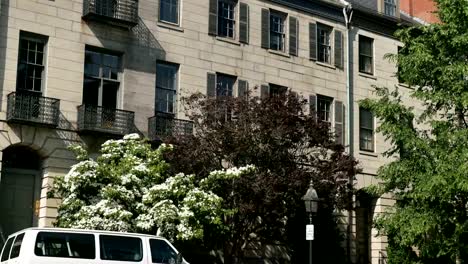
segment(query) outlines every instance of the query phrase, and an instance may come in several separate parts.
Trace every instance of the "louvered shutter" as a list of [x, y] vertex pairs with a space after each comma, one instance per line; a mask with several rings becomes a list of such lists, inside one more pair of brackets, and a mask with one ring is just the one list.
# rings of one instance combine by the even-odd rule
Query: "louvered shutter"
[[239, 80], [238, 83], [238, 97], [242, 97], [247, 96], [248, 92], [248, 82], [244, 80]]
[[309, 23], [309, 41], [310, 59], [313, 60], [317, 60], [317, 27], [315, 23]]
[[212, 73], [208, 73], [207, 76], [207, 97], [211, 97], [212, 98], [216, 97], [216, 74]]
[[339, 68], [343, 68], [343, 63], [344, 65], [343, 58], [343, 35], [341, 31], [335, 29], [335, 40], [334, 50], [335, 62], [335, 66]]
[[316, 95], [310, 95], [309, 98], [309, 110], [310, 114], [316, 115], [317, 111], [317, 99]]
[[293, 17], [290, 17], [289, 20], [289, 51], [290, 55], [295, 56], [299, 55], [298, 54], [298, 46], [299, 40], [298, 42], [299, 32], [299, 27], [297, 18]]
[[269, 85], [261, 85], [261, 98], [264, 99], [269, 97], [270, 89]]
[[342, 144], [343, 146], [345, 142], [344, 127], [344, 107], [342, 102], [340, 101], [335, 101], [335, 118], [334, 116], [335, 122], [335, 128], [336, 142]]
[[244, 3], [240, 3], [240, 7], [239, 26], [239, 40], [240, 42], [248, 44], [249, 42], [249, 7], [248, 5]]
[[267, 49], [269, 49], [270, 41], [270, 13], [269, 9], [262, 9], [261, 22], [261, 47]]
[[217, 35], [218, 20], [217, 16], [218, 8], [218, 0], [209, 0], [209, 24], [208, 33], [211, 35]]

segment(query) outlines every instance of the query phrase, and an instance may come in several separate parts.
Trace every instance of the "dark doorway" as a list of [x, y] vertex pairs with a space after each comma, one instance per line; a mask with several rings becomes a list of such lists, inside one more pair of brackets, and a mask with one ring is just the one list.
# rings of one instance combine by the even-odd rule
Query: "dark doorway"
[[23, 146], [11, 146], [3, 151], [2, 170], [0, 181], [0, 212], [2, 212], [2, 217], [0, 217], [0, 244], [4, 244], [4, 240], [10, 234], [22, 229], [33, 226], [37, 226], [38, 220], [40, 192], [41, 188], [41, 159], [37, 152], [30, 148]]

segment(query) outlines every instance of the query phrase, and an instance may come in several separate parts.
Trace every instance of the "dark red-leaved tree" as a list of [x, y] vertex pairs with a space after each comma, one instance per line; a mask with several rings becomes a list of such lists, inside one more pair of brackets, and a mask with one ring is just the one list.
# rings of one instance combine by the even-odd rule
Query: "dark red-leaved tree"
[[[302, 255], [301, 246], [306, 246], [304, 225], [307, 219], [302, 198], [312, 180], [320, 198], [320, 214], [316, 229], [317, 242], [322, 237], [323, 241], [315, 246], [315, 252], [335, 250], [330, 244], [340, 247], [335, 226], [328, 223], [337, 223], [332, 214], [335, 209], [346, 209], [350, 203], [350, 194], [354, 191], [349, 181], [357, 172], [357, 162], [344, 152], [344, 146], [335, 142], [335, 135], [330, 132], [329, 123], [319, 121], [314, 113], [310, 114], [306, 111], [307, 101], [291, 93], [262, 99], [252, 96], [207, 98], [202, 95], [195, 95], [184, 99], [189, 117], [194, 122], [194, 135], [167, 139], [176, 146], [168, 158], [173, 170], [197, 175], [202, 180], [210, 171], [226, 168], [253, 165], [257, 168], [255, 173], [232, 182], [227, 182], [215, 192], [225, 199], [225, 206], [236, 210], [235, 214], [225, 218], [226, 231], [222, 234], [205, 231], [205, 243], [208, 247], [219, 246], [224, 250], [225, 263], [233, 263], [245, 256], [246, 248], [253, 245], [281, 244], [286, 246], [289, 255], [295, 256]], [[328, 254], [327, 263], [334, 263]], [[335, 251], [331, 255], [340, 255]], [[327, 238], [328, 243], [322, 242]]]

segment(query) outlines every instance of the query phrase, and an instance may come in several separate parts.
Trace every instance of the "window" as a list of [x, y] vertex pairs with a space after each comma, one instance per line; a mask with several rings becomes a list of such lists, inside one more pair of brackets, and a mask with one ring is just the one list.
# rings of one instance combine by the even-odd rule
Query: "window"
[[396, 14], [396, 1], [398, 0], [384, 0], [384, 14], [390, 16], [395, 16]]
[[13, 243], [14, 237], [10, 237], [7, 241], [4, 247], [3, 248], [2, 254], [0, 260], [1, 262], [8, 260], [9, 258], [10, 251]]
[[359, 36], [359, 71], [363, 73], [372, 74], [373, 74], [373, 39], [367, 37], [361, 36]]
[[179, 24], [179, 0], [160, 0], [159, 15], [160, 22], [161, 21], [167, 22], [175, 24]]
[[331, 107], [333, 100], [333, 98], [325, 96], [318, 95], [317, 98], [317, 115], [319, 120], [326, 122], [331, 122]]
[[85, 52], [84, 82], [83, 91], [83, 104], [93, 106], [101, 106], [107, 109], [113, 110], [117, 108], [118, 93], [120, 85], [121, 60], [120, 56], [112, 53], [87, 48]]
[[331, 36], [332, 28], [324, 25], [318, 25], [317, 27], [318, 43], [317, 41], [318, 55], [318, 61], [321, 62], [331, 64]]
[[36, 256], [47, 257], [75, 258], [86, 259], [95, 259], [95, 240], [94, 235], [90, 234], [64, 233], [56, 232], [39, 232], [36, 239], [34, 252]]
[[123, 261], [138, 262], [142, 260], [143, 256], [142, 246], [142, 242], [140, 238], [122, 236], [100, 235], [100, 250], [101, 248], [100, 256], [102, 260], [114, 260]]
[[374, 121], [373, 114], [368, 110], [360, 107], [359, 112], [359, 116], [360, 138], [360, 150], [373, 152], [374, 150]]
[[286, 15], [272, 11], [271, 13], [270, 11], [270, 49], [280, 51], [285, 51], [285, 21]]
[[23, 91], [27, 91], [41, 94], [42, 90], [45, 66], [45, 47], [47, 38], [33, 34], [22, 32], [21, 31], [19, 45], [19, 54], [17, 70], [17, 90]]
[[177, 93], [178, 71], [178, 65], [174, 64], [166, 63], [162, 62], [158, 62], [156, 72], [156, 108], [155, 108], [157, 112], [169, 113], [174, 114], [176, 111], [176, 97]]
[[11, 259], [15, 258], [19, 256], [22, 242], [24, 237], [24, 233], [19, 234], [21, 235], [16, 236], [16, 238], [14, 242], [11, 250], [10, 259]]
[[269, 86], [269, 90], [270, 96], [284, 96], [287, 92], [287, 87], [273, 84], [270, 84]]
[[233, 91], [234, 85], [236, 81], [236, 77], [234, 76], [227, 75], [223, 74], [217, 74], [216, 77], [216, 82], [217, 80], [216, 87], [216, 97], [231, 96], [233, 96]]
[[166, 241], [158, 239], [150, 239], [150, 244], [152, 260], [152, 263], [157, 263], [168, 264], [175, 263], [177, 259], [177, 254], [175, 251]]
[[218, 6], [218, 36], [223, 37], [231, 38], [235, 38], [235, 2], [227, 0], [225, 1], [219, 1]]

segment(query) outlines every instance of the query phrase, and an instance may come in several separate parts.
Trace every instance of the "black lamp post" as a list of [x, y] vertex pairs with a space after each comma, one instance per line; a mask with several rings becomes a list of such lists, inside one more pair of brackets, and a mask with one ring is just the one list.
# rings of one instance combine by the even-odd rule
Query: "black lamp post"
[[318, 208], [318, 203], [319, 199], [316, 191], [313, 186], [313, 181], [311, 180], [309, 187], [306, 193], [303, 198], [305, 205], [306, 211], [309, 215], [309, 224], [307, 228], [307, 232], [309, 232], [309, 228], [310, 228], [312, 233], [311, 235], [312, 237], [308, 237], [308, 235], [305, 236], [307, 236], [307, 240], [309, 240], [309, 264], [312, 264], [312, 251], [313, 230], [312, 215], [317, 212]]

